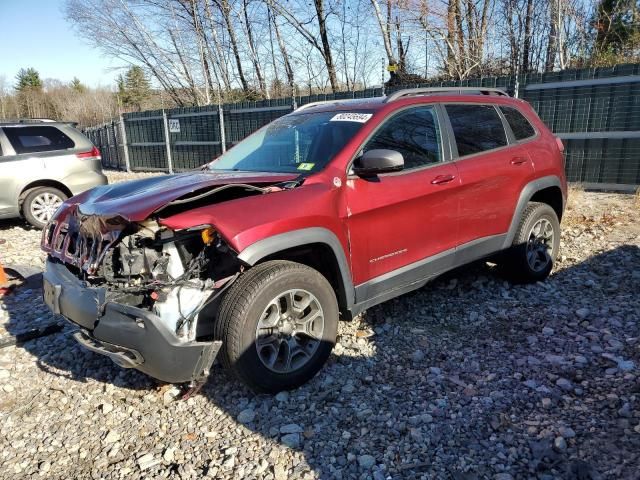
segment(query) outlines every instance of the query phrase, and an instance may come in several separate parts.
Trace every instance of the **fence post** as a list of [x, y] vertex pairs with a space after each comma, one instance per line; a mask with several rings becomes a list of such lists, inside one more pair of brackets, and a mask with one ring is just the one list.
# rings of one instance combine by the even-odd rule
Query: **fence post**
[[173, 166], [172, 162], [170, 142], [168, 124], [167, 116], [165, 111], [163, 108], [162, 112], [164, 129], [164, 133], [166, 150], [169, 173], [173, 175]]
[[226, 141], [224, 121], [223, 106], [223, 104], [219, 102], [218, 105], [219, 126], [220, 130], [220, 137], [221, 149], [222, 153], [225, 153], [226, 149]]
[[126, 132], [125, 121], [123, 115], [119, 115], [119, 121], [121, 132], [121, 136], [124, 154], [125, 163], [125, 167], [127, 172], [131, 172], [130, 162], [129, 155], [127, 137]]
[[[112, 119], [110, 127], [110, 139], [109, 143], [110, 147], [110, 163], [113, 168], [115, 159], [116, 168], [120, 163], [119, 159], [120, 157], [115, 129], [116, 122]], [[112, 145], [111, 138], [113, 141], [113, 147]]]

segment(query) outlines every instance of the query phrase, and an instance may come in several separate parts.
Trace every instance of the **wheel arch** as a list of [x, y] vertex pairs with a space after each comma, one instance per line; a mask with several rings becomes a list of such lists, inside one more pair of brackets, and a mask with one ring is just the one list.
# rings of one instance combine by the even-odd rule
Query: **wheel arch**
[[335, 290], [340, 310], [343, 315], [348, 315], [349, 310], [354, 303], [354, 289], [351, 277], [349, 265], [343, 247], [334, 233], [327, 229], [319, 227], [313, 227], [283, 233], [269, 237], [254, 243], [239, 253], [238, 259], [247, 265], [252, 266], [270, 260], [289, 260], [304, 264], [319, 271], [328, 280]]
[[559, 186], [553, 185], [537, 191], [533, 194], [529, 200], [531, 202], [537, 202], [549, 205], [555, 212], [558, 217], [558, 221], [562, 219], [564, 208], [564, 201], [561, 188]]
[[33, 181], [23, 187], [18, 198], [18, 208], [22, 215], [23, 204], [26, 197], [30, 191], [36, 188], [43, 187], [50, 187], [55, 188], [61, 191], [70, 198], [73, 194], [66, 185], [58, 181], [49, 179], [42, 179]]
[[517, 231], [520, 221], [521, 216], [529, 202], [534, 201], [547, 204], [552, 207], [558, 216], [559, 221], [562, 217], [564, 209], [564, 198], [562, 192], [562, 184], [560, 178], [554, 175], [551, 175], [534, 180], [525, 185], [520, 194], [503, 247], [508, 248], [512, 243]]

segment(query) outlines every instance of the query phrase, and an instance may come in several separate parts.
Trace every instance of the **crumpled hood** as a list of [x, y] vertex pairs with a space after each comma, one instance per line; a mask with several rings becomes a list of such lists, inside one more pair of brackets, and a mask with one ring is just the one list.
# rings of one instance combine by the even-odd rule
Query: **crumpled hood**
[[68, 206], [77, 205], [81, 213], [87, 215], [98, 215], [119, 216], [131, 222], [138, 222], [146, 219], [154, 212], [172, 201], [194, 192], [204, 192], [208, 189], [231, 184], [248, 184], [260, 186], [267, 186], [282, 182], [290, 181], [297, 178], [297, 174], [279, 173], [247, 172], [190, 172], [178, 174], [157, 176], [110, 185], [100, 186], [71, 198], [66, 202]]

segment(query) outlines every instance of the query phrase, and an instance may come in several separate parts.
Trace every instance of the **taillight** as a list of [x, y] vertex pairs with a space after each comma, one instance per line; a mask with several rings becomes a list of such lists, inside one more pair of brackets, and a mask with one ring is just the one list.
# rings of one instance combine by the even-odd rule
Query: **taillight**
[[566, 169], [566, 160], [565, 149], [564, 145], [562, 141], [559, 137], [556, 136], [555, 138], [561, 157], [563, 165]]
[[76, 157], [80, 159], [93, 158], [101, 159], [101, 154], [99, 150], [95, 145], [90, 151], [78, 153], [77, 152]]

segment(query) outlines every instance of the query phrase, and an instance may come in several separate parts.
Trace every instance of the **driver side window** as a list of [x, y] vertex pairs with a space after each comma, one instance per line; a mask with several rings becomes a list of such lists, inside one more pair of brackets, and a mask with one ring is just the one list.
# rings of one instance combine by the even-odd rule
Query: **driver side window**
[[387, 149], [397, 151], [403, 155], [404, 161], [404, 170], [419, 168], [442, 161], [442, 150], [440, 142], [440, 134], [435, 111], [432, 106], [408, 109], [393, 116], [388, 120], [383, 125], [365, 145], [363, 152], [375, 149]]

